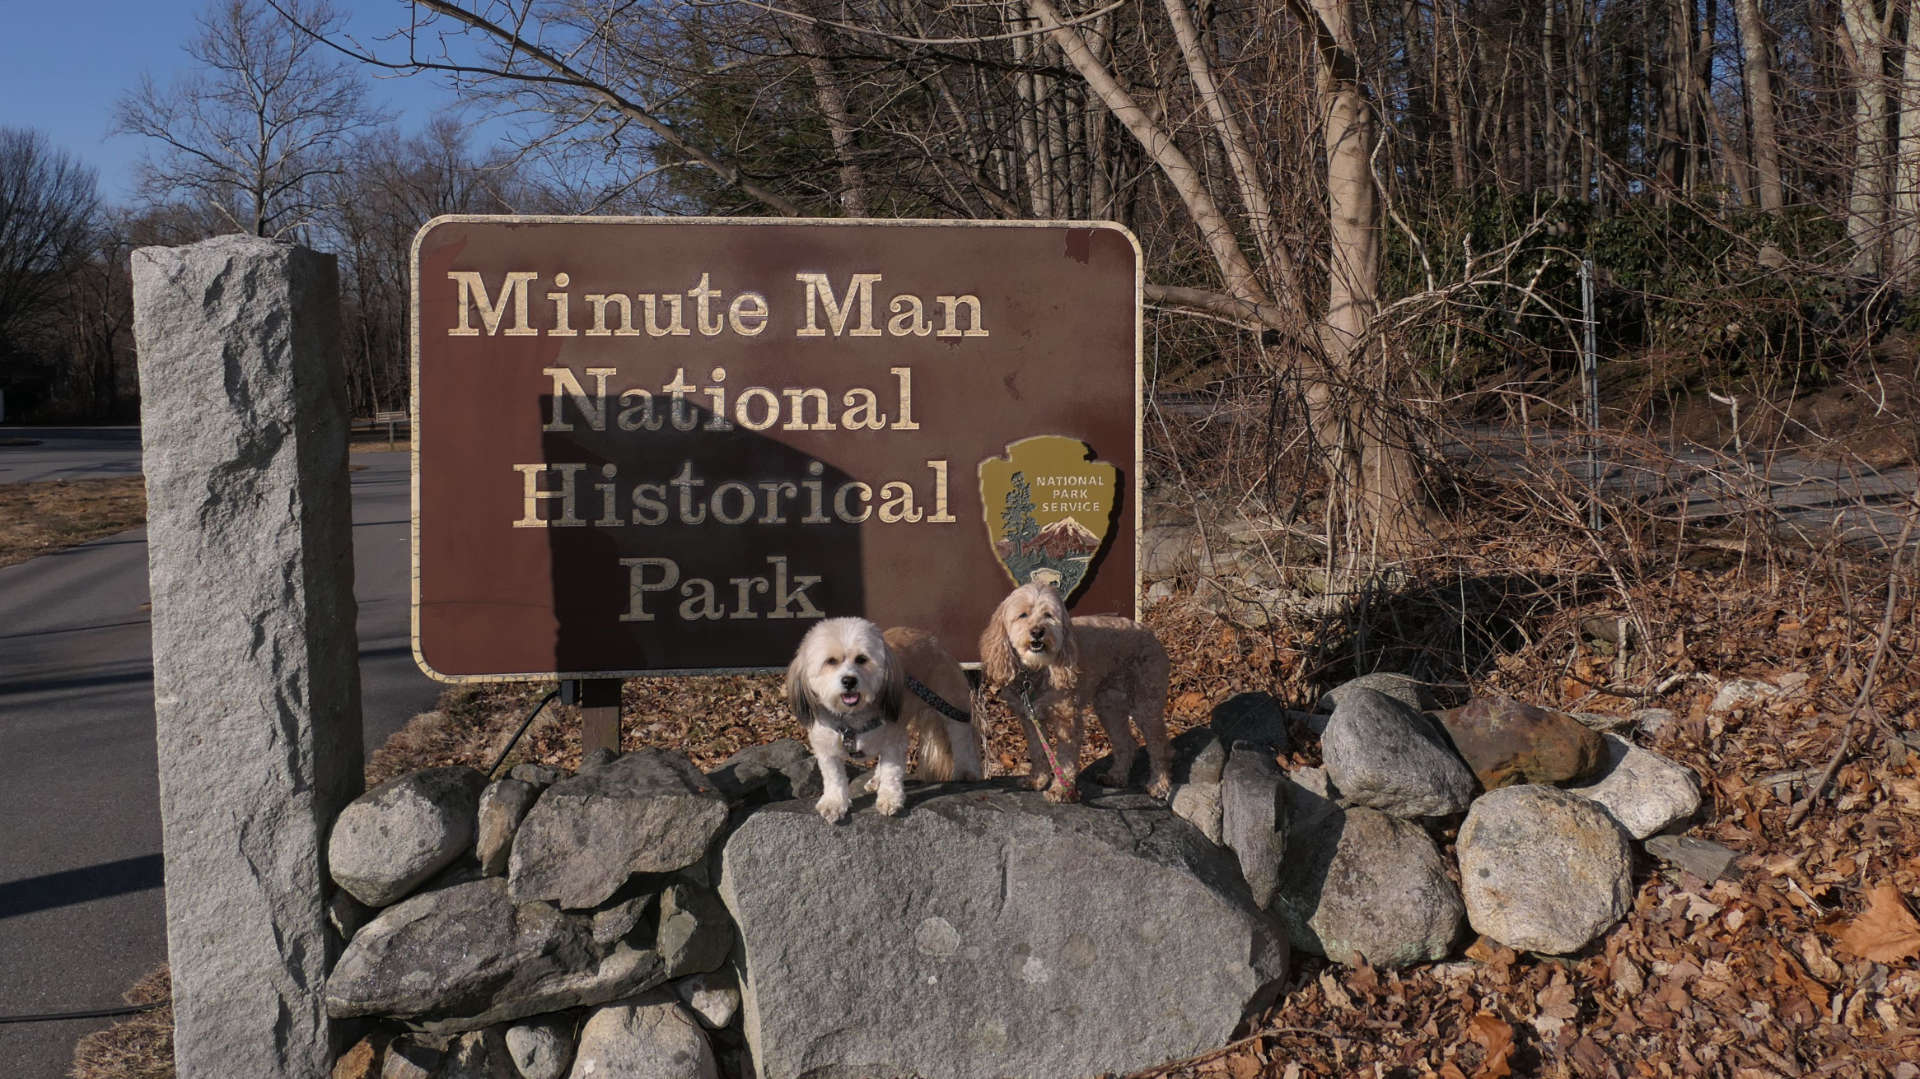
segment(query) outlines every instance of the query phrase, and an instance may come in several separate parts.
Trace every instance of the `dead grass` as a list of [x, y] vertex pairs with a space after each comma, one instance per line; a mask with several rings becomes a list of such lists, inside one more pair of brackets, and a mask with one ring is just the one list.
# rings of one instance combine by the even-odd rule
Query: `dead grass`
[[[173, 1012], [170, 1004], [138, 1014], [105, 1030], [85, 1036], [78, 1042], [69, 1076], [73, 1079], [174, 1079], [173, 1044]], [[127, 1003], [135, 1005], [168, 999], [170, 995], [170, 970], [163, 965], [143, 977], [123, 995]]]
[[143, 477], [130, 477], [0, 485], [0, 567], [17, 564], [39, 556], [110, 535], [146, 523], [146, 508]]

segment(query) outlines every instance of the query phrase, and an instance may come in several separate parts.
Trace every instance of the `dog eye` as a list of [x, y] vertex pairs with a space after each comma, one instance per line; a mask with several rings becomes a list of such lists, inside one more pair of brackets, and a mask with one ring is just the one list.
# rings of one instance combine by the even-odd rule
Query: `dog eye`
[[862, 654], [856, 657], [854, 661], [857, 665], [864, 665], [869, 662], [869, 658], [866, 655]]
[[822, 664], [823, 669], [829, 669], [839, 665], [841, 661], [839, 657], [833, 656], [824, 660]]

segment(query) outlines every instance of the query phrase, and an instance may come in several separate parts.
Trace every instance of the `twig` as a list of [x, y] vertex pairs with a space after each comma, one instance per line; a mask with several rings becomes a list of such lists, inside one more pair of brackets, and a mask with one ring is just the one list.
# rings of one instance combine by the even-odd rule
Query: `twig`
[[1878, 668], [1888, 650], [1891, 635], [1892, 621], [1901, 579], [1899, 565], [1920, 514], [1920, 494], [1916, 494], [1899, 538], [1893, 549], [1882, 616], [1876, 631], [1877, 640], [1875, 650], [1862, 676], [1860, 688], [1846, 719], [1836, 751], [1819, 778], [1793, 810], [1785, 824], [1786, 829], [1793, 830], [1804, 820], [1833, 778], [1851, 747], [1854, 727], [1859, 716], [1870, 710], [1868, 702]]
[[1299, 1027], [1274, 1027], [1266, 1028], [1217, 1048], [1186, 1059], [1166, 1063], [1119, 1077], [1119, 1079], [1148, 1079], [1166, 1074], [1169, 1070], [1200, 1065], [1251, 1045], [1262, 1042], [1269, 1038], [1288, 1034], [1320, 1037], [1332, 1040], [1340, 1040], [1346, 1036], [1333, 1031]]

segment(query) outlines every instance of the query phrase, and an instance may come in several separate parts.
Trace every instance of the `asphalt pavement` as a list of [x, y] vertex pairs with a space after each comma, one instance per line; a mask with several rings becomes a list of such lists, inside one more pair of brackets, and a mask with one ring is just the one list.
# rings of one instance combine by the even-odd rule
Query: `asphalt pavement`
[[[166, 957], [144, 529], [130, 531], [0, 570], [0, 1017], [119, 1006], [123, 990]], [[437, 698], [440, 687], [419, 672], [411, 656], [409, 622], [409, 473], [406, 453], [352, 454], [357, 599], [365, 744], [369, 751]], [[139, 474], [139, 440], [135, 428], [51, 429], [0, 427], [0, 483]], [[0, 1023], [0, 1056], [7, 1074], [22, 1079], [63, 1079], [76, 1039], [114, 1020], [69, 1020], [24, 1024]]]

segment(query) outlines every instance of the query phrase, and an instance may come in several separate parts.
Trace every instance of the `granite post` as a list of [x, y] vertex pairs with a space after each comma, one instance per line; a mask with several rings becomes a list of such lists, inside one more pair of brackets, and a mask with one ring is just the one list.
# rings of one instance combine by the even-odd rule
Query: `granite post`
[[334, 257], [263, 239], [231, 235], [180, 248], [142, 247], [131, 258], [142, 405], [159, 775], [177, 1069], [182, 1079], [317, 1079], [329, 1073], [334, 1045], [322, 990], [335, 949], [324, 905], [326, 828], [362, 784], [362, 747], [347, 449], [349, 407], [339, 353], [338, 275]]

